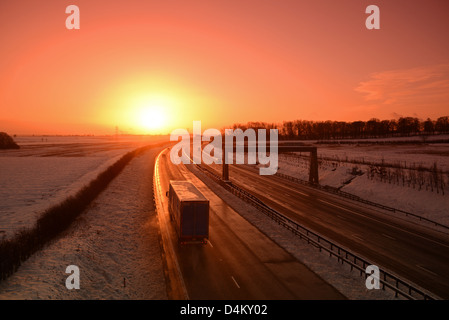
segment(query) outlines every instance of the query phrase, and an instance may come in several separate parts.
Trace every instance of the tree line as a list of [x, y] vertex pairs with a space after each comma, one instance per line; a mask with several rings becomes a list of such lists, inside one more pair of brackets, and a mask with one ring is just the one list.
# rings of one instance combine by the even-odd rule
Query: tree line
[[278, 129], [279, 135], [279, 139], [288, 140], [296, 139], [305, 140], [323, 140], [365, 138], [380, 138], [397, 137], [421, 135], [429, 135], [449, 133], [449, 116], [444, 116], [434, 120], [429, 118], [425, 120], [421, 120], [415, 117], [402, 117], [398, 119], [388, 120], [381, 120], [374, 118], [367, 121], [355, 121], [351, 122], [339, 121], [316, 121], [304, 120], [284, 121], [280, 123], [254, 122], [249, 122], [245, 124], [233, 124], [232, 128], [235, 129], [239, 128], [243, 130], [250, 128], [255, 130], [260, 129]]

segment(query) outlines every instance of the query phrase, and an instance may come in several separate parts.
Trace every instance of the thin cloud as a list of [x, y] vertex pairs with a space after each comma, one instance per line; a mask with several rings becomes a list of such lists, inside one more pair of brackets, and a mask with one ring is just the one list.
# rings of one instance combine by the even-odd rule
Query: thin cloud
[[449, 105], [449, 64], [441, 64], [429, 66], [399, 70], [385, 71], [371, 74], [369, 80], [360, 83], [355, 89], [358, 92], [362, 93], [367, 102], [388, 106], [407, 106], [411, 107], [436, 106]]

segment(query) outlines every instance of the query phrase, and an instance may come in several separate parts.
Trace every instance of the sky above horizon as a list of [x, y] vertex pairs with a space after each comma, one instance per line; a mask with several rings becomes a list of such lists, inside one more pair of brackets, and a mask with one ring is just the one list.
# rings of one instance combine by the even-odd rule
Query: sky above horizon
[[[449, 18], [449, 0], [343, 0], [304, 1], [300, 0], [182, 0], [48, 1], [17, 0], [0, 2], [0, 130], [13, 134], [114, 134], [117, 126], [121, 132], [136, 134], [168, 133], [177, 128], [191, 128], [193, 121], [202, 120], [202, 128], [221, 128], [250, 121], [260, 121], [277, 123], [287, 120], [331, 120], [348, 121], [397, 118], [403, 116], [435, 119], [449, 114]], [[367, 30], [365, 9], [372, 3], [380, 7], [380, 30]], [[80, 9], [80, 30], [66, 29], [66, 7], [72, 4]]]

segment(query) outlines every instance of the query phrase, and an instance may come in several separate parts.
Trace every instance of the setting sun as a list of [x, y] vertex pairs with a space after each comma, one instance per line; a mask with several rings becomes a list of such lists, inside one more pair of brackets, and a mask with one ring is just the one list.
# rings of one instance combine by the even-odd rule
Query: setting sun
[[165, 134], [169, 132], [170, 128], [173, 124], [173, 119], [169, 116], [174, 113], [175, 104], [172, 96], [168, 94], [151, 92], [144, 92], [144, 89], [140, 92], [133, 92], [129, 87], [125, 86], [118, 94], [123, 99], [117, 99], [118, 103], [116, 111], [116, 121], [120, 127], [126, 128], [132, 128], [132, 132], [139, 134]]
[[144, 108], [140, 111], [138, 116], [140, 117], [139, 122], [140, 120], [140, 126], [144, 129], [150, 130], [151, 131], [155, 131], [163, 129], [167, 123], [167, 116], [164, 108], [157, 106], [149, 106]]
[[[267, 315], [276, 319], [296, 312], [298, 301], [318, 300], [449, 300], [449, 40], [449, 0], [318, 0], [208, 0], [122, 0], [70, 1], [0, 0], [0, 181], [0, 300], [145, 300], [157, 315], [159, 305], [167, 320], [176, 316]], [[209, 304], [184, 302], [184, 300], [212, 300]], [[289, 302], [271, 306], [270, 300]], [[235, 300], [256, 301], [238, 305]]]

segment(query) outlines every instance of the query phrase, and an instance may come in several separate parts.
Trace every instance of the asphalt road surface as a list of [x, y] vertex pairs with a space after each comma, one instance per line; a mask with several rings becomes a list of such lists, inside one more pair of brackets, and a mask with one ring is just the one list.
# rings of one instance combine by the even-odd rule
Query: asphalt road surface
[[183, 165], [173, 165], [169, 159], [169, 154], [166, 149], [159, 157], [157, 175], [163, 208], [167, 208], [167, 199], [164, 194], [168, 190], [169, 180], [188, 180], [193, 182], [197, 187], [210, 201], [210, 241], [205, 245], [178, 245], [176, 233], [168, 217], [168, 212], [164, 211], [160, 220], [162, 232], [169, 232], [170, 245], [176, 257], [176, 267], [171, 267], [172, 271], [177, 268], [183, 277], [178, 284], [185, 287], [186, 298], [193, 299], [255, 299], [259, 300], [268, 299], [272, 300], [279, 299], [346, 299], [343, 295], [274, 242], [237, 213]]
[[[382, 267], [387, 269], [433, 293], [444, 299], [449, 299], [449, 235], [419, 225], [363, 206], [332, 195], [297, 184], [275, 176], [260, 176], [256, 170], [244, 165], [229, 165], [230, 178], [232, 182], [255, 195], [273, 208], [306, 227], [348, 248]], [[221, 167], [215, 166], [215, 170], [220, 171]]]

